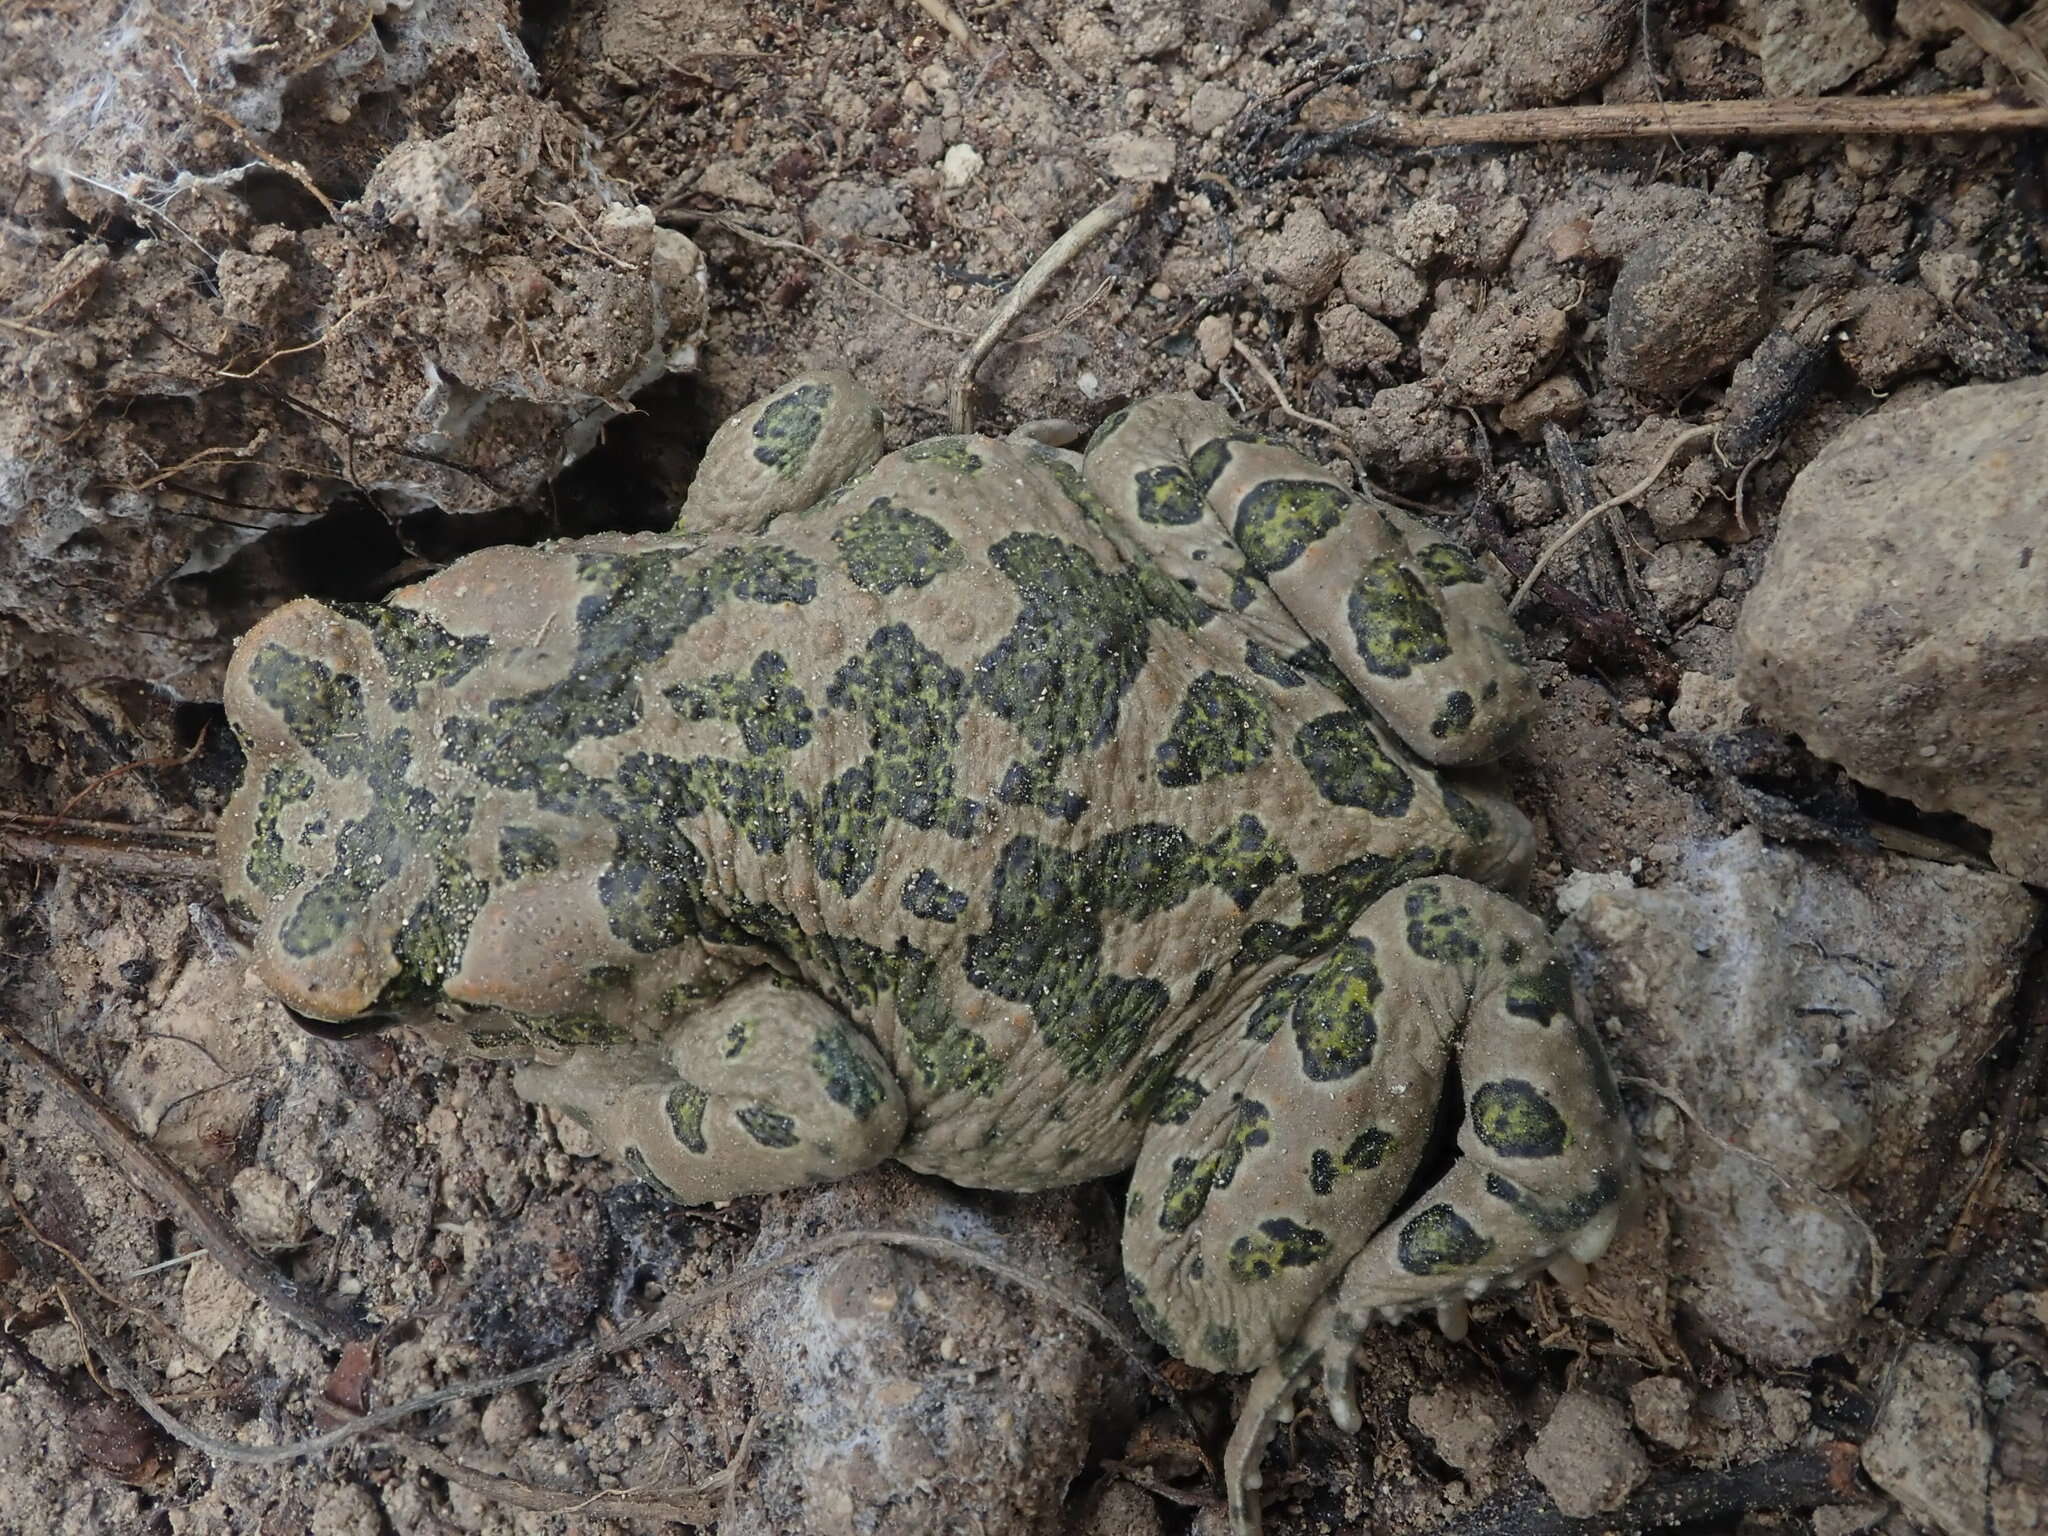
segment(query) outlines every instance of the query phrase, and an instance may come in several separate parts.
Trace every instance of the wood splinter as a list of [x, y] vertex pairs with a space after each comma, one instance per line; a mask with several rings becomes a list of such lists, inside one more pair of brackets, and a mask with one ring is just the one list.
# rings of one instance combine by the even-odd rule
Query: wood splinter
[[1324, 137], [1331, 145], [1348, 141], [1410, 148], [1679, 137], [1764, 137], [1818, 135], [1928, 135], [2018, 132], [2048, 127], [2048, 106], [2004, 104], [1985, 90], [1920, 96], [1791, 98], [1592, 104], [1476, 114], [1424, 117], [1388, 112], [1337, 125]]

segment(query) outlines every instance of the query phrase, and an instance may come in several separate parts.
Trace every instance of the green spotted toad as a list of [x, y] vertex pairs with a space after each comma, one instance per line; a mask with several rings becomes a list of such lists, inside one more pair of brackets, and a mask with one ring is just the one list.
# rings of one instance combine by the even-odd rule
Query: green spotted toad
[[[939, 437], [880, 458], [880, 411], [852, 378], [828, 373], [793, 382], [720, 430], [674, 532], [481, 551], [377, 605], [299, 600], [263, 621], [236, 650], [225, 697], [249, 770], [221, 825], [226, 893], [256, 928], [259, 972], [294, 1010], [321, 1021], [411, 1019], [477, 1052], [518, 1059], [518, 1092], [584, 1124], [620, 1164], [690, 1203], [838, 1179], [889, 1158], [963, 1184], [1026, 1191], [1132, 1169], [1122, 1241], [1132, 1306], [1169, 1351], [1218, 1372], [1261, 1368], [1227, 1464], [1234, 1521], [1254, 1530], [1259, 1458], [1302, 1384], [1319, 1377], [1339, 1425], [1356, 1426], [1351, 1357], [1368, 1323], [1430, 1308], [1455, 1332], [1467, 1298], [1547, 1268], [1571, 1276], [1609, 1244], [1633, 1180], [1629, 1141], [1612, 1078], [1541, 923], [1494, 890], [1521, 878], [1532, 842], [1521, 814], [1462, 770], [1498, 755], [1533, 701], [1502, 605], [1467, 552], [1192, 396], [1150, 398], [1110, 418], [1080, 455], [1023, 438]], [[1456, 1158], [1405, 1205], [1450, 1083], [1462, 1096]]]

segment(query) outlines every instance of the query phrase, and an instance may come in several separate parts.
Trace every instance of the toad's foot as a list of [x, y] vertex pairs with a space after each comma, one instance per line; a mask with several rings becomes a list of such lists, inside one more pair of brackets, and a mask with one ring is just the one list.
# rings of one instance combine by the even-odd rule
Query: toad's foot
[[[1428, 1302], [1389, 1300], [1375, 1307], [1364, 1297], [1364, 1312], [1351, 1312], [1339, 1293], [1325, 1298], [1307, 1318], [1297, 1343], [1255, 1374], [1240, 1411], [1223, 1460], [1232, 1536], [1258, 1536], [1261, 1526], [1262, 1460], [1279, 1429], [1293, 1421], [1298, 1395], [1320, 1380], [1331, 1422], [1343, 1433], [1356, 1434], [1362, 1423], [1355, 1395], [1356, 1349], [1371, 1320], [1394, 1321], [1413, 1313]], [[1587, 1264], [1602, 1254], [1618, 1225], [1615, 1219], [1590, 1224], [1549, 1257], [1532, 1257], [1522, 1269], [1499, 1280], [1500, 1288], [1519, 1288], [1537, 1269], [1545, 1269], [1566, 1291], [1576, 1294], [1587, 1281]], [[1459, 1295], [1434, 1303], [1437, 1320], [1447, 1339], [1463, 1339], [1469, 1322], [1465, 1296]]]

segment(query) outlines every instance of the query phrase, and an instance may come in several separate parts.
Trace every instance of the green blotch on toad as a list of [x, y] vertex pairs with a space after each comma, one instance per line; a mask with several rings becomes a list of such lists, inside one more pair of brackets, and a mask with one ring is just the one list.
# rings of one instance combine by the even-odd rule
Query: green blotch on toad
[[765, 406], [753, 429], [755, 459], [779, 475], [790, 479], [802, 471], [820, 434], [831, 391], [824, 385], [807, 384], [791, 389]]

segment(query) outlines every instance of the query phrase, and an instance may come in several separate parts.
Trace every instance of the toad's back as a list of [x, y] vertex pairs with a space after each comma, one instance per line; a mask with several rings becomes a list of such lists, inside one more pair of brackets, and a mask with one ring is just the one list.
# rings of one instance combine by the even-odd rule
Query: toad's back
[[1125, 1111], [1167, 1081], [1204, 1020], [1229, 1018], [1281, 958], [1327, 947], [1367, 901], [1404, 878], [1448, 868], [1481, 874], [1513, 857], [1523, 825], [1505, 804], [1450, 789], [1390, 737], [1224, 541], [1214, 591], [1172, 577], [1119, 533], [1068, 457], [1019, 443], [960, 437], [915, 445], [806, 511], [783, 514], [758, 535], [617, 537], [477, 554], [379, 606], [293, 604], [253, 633], [238, 656], [229, 702], [252, 755], [241, 894], [266, 908], [268, 978], [299, 1008], [326, 1018], [436, 1000], [495, 1012], [466, 1021], [480, 1049], [628, 1045], [765, 964], [807, 981], [872, 1034], [902, 1081], [912, 1114], [903, 1159], [965, 1182], [1027, 1187], [1088, 1177], [1130, 1162], [1140, 1120]]

